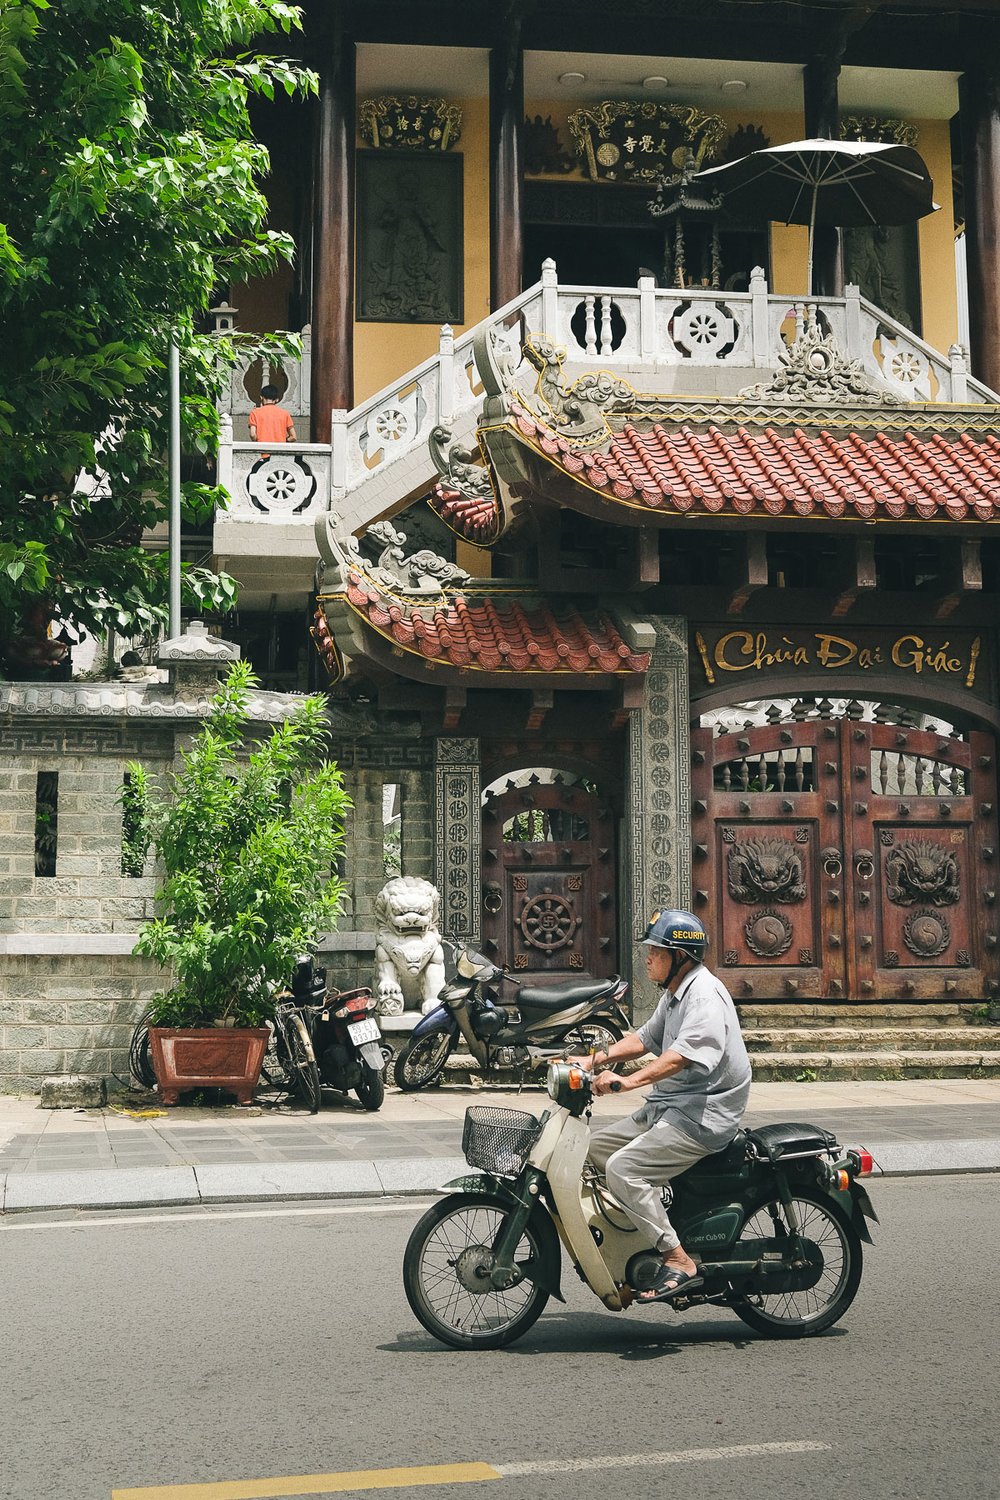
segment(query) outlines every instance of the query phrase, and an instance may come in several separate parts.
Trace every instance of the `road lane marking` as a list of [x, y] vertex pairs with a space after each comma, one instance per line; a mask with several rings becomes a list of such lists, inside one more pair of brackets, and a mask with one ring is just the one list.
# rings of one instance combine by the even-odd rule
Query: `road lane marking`
[[284, 1497], [485, 1481], [501, 1479], [501, 1475], [496, 1468], [486, 1463], [472, 1462], [402, 1468], [305, 1475], [266, 1479], [199, 1484], [187, 1484], [113, 1490], [111, 1500], [279, 1500]]
[[653, 1453], [571, 1458], [491, 1464], [477, 1462], [267, 1478], [263, 1479], [114, 1489], [111, 1500], [280, 1500], [284, 1497], [487, 1481], [548, 1474], [697, 1463], [831, 1451], [831, 1443], [803, 1440], [680, 1450]]
[[24, 1223], [13, 1219], [0, 1221], [0, 1233], [48, 1230], [131, 1226], [191, 1221], [210, 1222], [221, 1220], [331, 1215], [414, 1212], [421, 1200], [415, 1195], [403, 1203], [365, 1203], [360, 1201], [349, 1204], [336, 1204], [289, 1208], [276, 1205], [271, 1209], [245, 1210], [215, 1210], [209, 1205], [195, 1211], [153, 1214], [133, 1214], [126, 1210], [109, 1211], [130, 1213], [127, 1218], [109, 1217], [107, 1213], [91, 1219], [69, 1219], [40, 1223]]
[[529, 1475], [587, 1471], [623, 1467], [657, 1467], [663, 1465], [693, 1463], [812, 1452], [830, 1451], [832, 1445], [822, 1442], [797, 1441], [739, 1445], [726, 1447], [679, 1450], [670, 1452], [582, 1458], [559, 1459], [496, 1465], [498, 1471], [504, 1479]]

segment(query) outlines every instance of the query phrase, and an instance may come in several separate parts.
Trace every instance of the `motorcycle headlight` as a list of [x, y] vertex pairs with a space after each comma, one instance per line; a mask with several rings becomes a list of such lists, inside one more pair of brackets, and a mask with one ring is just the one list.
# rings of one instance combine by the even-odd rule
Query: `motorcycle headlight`
[[581, 1115], [591, 1102], [591, 1076], [590, 1072], [576, 1065], [565, 1062], [557, 1062], [550, 1065], [546, 1090], [556, 1104], [566, 1109], [575, 1116]]

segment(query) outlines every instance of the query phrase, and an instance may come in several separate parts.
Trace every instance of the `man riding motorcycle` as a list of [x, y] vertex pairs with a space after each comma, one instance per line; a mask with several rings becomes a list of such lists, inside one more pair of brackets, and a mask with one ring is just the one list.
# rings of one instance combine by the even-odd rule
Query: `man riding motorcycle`
[[[731, 994], [702, 962], [709, 941], [702, 922], [688, 911], [672, 910], [653, 913], [643, 937], [648, 978], [663, 987], [658, 1005], [647, 1022], [593, 1058], [595, 1095], [654, 1086], [643, 1105], [630, 1117], [594, 1131], [588, 1155], [636, 1227], [651, 1239], [663, 1258], [663, 1266], [649, 1290], [641, 1294], [638, 1301], [666, 1300], [701, 1285], [697, 1265], [683, 1248], [664, 1208], [662, 1187], [703, 1157], [723, 1149], [736, 1135], [749, 1098], [751, 1070]], [[634, 1059], [651, 1052], [655, 1059], [626, 1077], [596, 1071], [610, 1062]]]

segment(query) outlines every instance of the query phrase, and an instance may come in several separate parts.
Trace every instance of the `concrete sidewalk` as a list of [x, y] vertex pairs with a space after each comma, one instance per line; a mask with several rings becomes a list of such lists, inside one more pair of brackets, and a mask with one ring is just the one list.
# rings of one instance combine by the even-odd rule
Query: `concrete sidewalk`
[[[104, 1110], [41, 1110], [36, 1099], [0, 1097], [0, 1212], [389, 1196], [427, 1193], [467, 1169], [460, 1153], [462, 1119], [469, 1103], [494, 1104], [540, 1112], [546, 1101], [542, 1089], [492, 1091], [452, 1085], [409, 1096], [390, 1089], [381, 1112], [368, 1114], [354, 1101], [329, 1092], [317, 1117], [289, 1104], [210, 1108], [149, 1109], [147, 1100], [121, 1102]], [[887, 1175], [1000, 1170], [1000, 1080], [925, 1080], [908, 1082], [754, 1083], [746, 1124], [751, 1126], [781, 1119], [810, 1121], [833, 1130], [844, 1145], [866, 1145]], [[641, 1097], [633, 1094], [598, 1100], [595, 1123], [634, 1110]]]

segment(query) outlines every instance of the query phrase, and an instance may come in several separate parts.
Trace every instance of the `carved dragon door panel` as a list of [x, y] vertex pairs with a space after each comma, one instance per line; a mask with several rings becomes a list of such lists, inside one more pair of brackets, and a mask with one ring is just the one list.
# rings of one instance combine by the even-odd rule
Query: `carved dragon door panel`
[[510, 782], [502, 794], [487, 793], [484, 799], [482, 851], [483, 862], [482, 923], [484, 949], [490, 956], [526, 977], [604, 977], [616, 971], [615, 817], [611, 808], [600, 795], [579, 784], [542, 783], [536, 777], [523, 787]]
[[995, 928], [997, 827], [993, 740], [975, 731], [964, 739], [880, 722], [809, 719], [716, 737], [702, 728], [693, 732], [695, 910], [703, 910], [714, 941], [715, 963], [737, 999], [847, 998], [860, 1001], [983, 997], [998, 992], [998, 954]]
[[775, 725], [714, 737], [709, 728], [693, 731], [693, 861], [694, 911], [704, 919], [712, 937], [712, 961], [736, 999], [804, 999], [846, 994], [846, 952], [837, 905], [842, 867], [839, 757], [828, 733], [837, 727], [814, 721]]
[[844, 724], [845, 766], [852, 790], [845, 826], [845, 867], [850, 867], [857, 999], [980, 999], [995, 992], [998, 969], [996, 926], [997, 845], [996, 788], [993, 737], [974, 732], [962, 740], [911, 727], [880, 724]]

